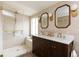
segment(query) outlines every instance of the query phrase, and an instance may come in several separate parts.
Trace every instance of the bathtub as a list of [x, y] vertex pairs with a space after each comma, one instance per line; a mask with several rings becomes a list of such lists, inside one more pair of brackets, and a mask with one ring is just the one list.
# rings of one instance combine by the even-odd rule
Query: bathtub
[[[25, 37], [24, 39], [24, 44], [20, 44], [16, 46], [11, 47], [6, 49], [3, 49], [3, 56], [6, 57], [16, 57], [27, 53], [32, 51], [32, 39], [28, 37]], [[23, 37], [21, 38], [20, 36], [20, 39], [17, 39], [17, 37], [14, 38], [18, 40], [22, 39], [23, 39]], [[22, 42], [20, 42], [20, 43], [21, 43]], [[22, 40], [22, 41], [23, 41], [23, 40]], [[19, 42], [19, 41], [18, 41], [18, 42]]]
[[26, 50], [25, 45], [19, 45], [11, 48], [5, 49], [3, 51], [3, 57], [16, 57], [21, 55], [27, 53], [27, 48]]

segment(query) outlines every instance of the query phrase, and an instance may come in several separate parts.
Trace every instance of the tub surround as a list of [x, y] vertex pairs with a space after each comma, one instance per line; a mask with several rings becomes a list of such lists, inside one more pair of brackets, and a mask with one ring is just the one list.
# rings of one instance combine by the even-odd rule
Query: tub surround
[[[40, 27], [40, 23], [38, 23], [39, 25], [38, 29], [39, 27], [38, 31], [39, 33], [43, 32], [44, 33], [47, 31], [51, 31], [52, 33], [52, 31], [56, 33], [57, 32], [61, 32], [65, 34], [67, 34], [74, 35], [75, 39], [74, 40], [74, 46], [78, 56], [79, 56], [79, 24], [78, 26], [79, 22], [79, 15], [75, 16], [77, 17], [72, 17], [71, 15], [71, 24], [68, 28], [64, 29], [59, 29], [55, 27], [54, 22], [55, 22], [54, 18], [55, 14], [54, 16], [54, 10], [55, 12], [56, 8], [65, 4], [71, 5], [70, 6], [70, 8], [73, 4], [70, 2], [67, 1], [63, 2], [64, 1], [57, 3], [48, 8], [45, 9], [32, 16], [31, 18], [38, 17], [38, 19], [40, 15], [45, 12], [52, 13], [53, 15], [53, 21], [49, 21], [49, 27], [47, 29], [43, 29]], [[78, 6], [77, 5], [78, 9], [79, 7], [79, 2], [75, 2]], [[78, 10], [77, 8], [77, 13], [79, 13], [79, 9]]]

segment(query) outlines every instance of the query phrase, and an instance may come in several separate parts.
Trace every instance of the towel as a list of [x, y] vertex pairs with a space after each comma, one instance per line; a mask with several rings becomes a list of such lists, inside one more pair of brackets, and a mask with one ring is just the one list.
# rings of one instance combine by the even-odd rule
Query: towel
[[71, 57], [77, 57], [77, 54], [75, 50], [74, 49], [71, 53]]

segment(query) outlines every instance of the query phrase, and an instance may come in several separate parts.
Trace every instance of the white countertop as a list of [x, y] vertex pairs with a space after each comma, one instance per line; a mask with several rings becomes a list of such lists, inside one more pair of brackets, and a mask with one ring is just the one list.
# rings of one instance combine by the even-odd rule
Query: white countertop
[[74, 36], [70, 35], [65, 35], [65, 38], [52, 37], [43, 35], [32, 35], [35, 36], [49, 40], [58, 42], [66, 44], [70, 44], [73, 40], [74, 42]]

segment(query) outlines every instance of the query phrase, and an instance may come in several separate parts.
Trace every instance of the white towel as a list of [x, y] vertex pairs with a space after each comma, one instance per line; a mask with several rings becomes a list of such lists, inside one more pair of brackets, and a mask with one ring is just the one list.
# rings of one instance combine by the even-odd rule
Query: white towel
[[71, 53], [71, 57], [77, 57], [77, 54], [75, 50], [74, 49]]

